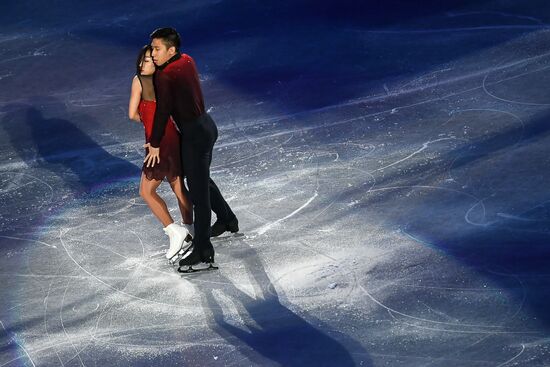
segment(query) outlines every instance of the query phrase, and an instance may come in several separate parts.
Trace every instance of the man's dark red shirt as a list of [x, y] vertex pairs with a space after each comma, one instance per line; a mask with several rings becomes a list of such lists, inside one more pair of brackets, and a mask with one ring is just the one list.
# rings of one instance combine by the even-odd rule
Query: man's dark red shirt
[[185, 132], [185, 127], [187, 123], [194, 120], [205, 112], [203, 97], [197, 70], [194, 60], [189, 56], [185, 54], [176, 54], [164, 64], [158, 67], [153, 78], [156, 96], [156, 109], [150, 143], [154, 147], [159, 147], [162, 138], [164, 134], [166, 124], [171, 115], [181, 132]]

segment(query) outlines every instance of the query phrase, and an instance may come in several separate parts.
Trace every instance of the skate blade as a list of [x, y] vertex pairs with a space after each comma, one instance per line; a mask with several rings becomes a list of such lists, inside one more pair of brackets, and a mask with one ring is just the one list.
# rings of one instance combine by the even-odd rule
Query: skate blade
[[193, 247], [192, 243], [187, 246], [180, 249], [178, 253], [169, 259], [168, 258], [168, 262], [172, 265], [175, 265], [179, 263], [179, 261], [183, 259], [188, 255], [190, 254]]
[[180, 273], [185, 274], [195, 273], [199, 272], [215, 270], [219, 269], [219, 267], [214, 263], [200, 263], [195, 265], [189, 266], [188, 265], [180, 266], [179, 267], [177, 271]]
[[226, 231], [218, 236], [212, 237], [211, 236], [210, 240], [216, 242], [219, 240], [223, 240], [226, 239], [243, 237], [246, 235], [242, 232], [230, 232]]

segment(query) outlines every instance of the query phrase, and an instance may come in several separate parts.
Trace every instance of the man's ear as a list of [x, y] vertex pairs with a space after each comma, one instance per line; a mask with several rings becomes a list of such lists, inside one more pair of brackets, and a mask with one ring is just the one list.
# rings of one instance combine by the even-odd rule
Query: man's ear
[[174, 46], [170, 46], [168, 50], [169, 54], [175, 55], [176, 54], [176, 50]]

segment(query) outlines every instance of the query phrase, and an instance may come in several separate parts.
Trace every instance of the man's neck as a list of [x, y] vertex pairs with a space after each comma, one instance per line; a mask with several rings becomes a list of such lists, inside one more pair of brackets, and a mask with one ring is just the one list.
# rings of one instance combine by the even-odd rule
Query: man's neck
[[168, 60], [163, 64], [159, 66], [157, 67], [162, 70], [163, 69], [168, 65], [174, 61], [178, 60], [181, 56], [179, 53], [179, 52], [174, 55]]

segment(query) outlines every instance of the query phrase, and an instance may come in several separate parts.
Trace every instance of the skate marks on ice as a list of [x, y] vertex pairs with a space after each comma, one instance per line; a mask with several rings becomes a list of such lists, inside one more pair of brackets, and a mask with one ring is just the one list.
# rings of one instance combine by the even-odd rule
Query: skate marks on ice
[[[512, 58], [480, 57], [473, 73], [458, 64], [444, 66], [397, 87], [388, 82], [387, 93], [275, 119], [261, 117], [262, 123], [238, 123], [223, 129], [212, 172], [238, 214], [244, 235], [214, 239], [220, 270], [182, 279], [166, 264], [164, 236], [137, 195], [137, 185], [128, 182], [117, 189], [95, 190], [96, 172], [91, 162], [111, 158], [106, 155], [83, 154], [76, 169], [51, 141], [36, 143], [37, 149], [16, 148], [17, 157], [0, 189], [1, 198], [12, 201], [1, 212], [19, 225], [13, 233], [2, 233], [3, 254], [2, 279], [10, 293], [2, 302], [3, 347], [10, 347], [1, 357], [0, 365], [113, 365], [138, 365], [144, 361], [160, 365], [332, 365], [371, 364], [441, 366], [457, 365], [484, 366], [548, 363], [545, 350], [548, 314], [544, 299], [548, 288], [544, 246], [548, 233], [548, 197], [541, 188], [547, 184], [546, 71], [547, 55], [514, 54]], [[68, 211], [57, 212], [35, 232], [25, 230], [26, 219], [41, 215], [66, 194], [69, 201], [92, 188], [93, 198], [70, 202]], [[62, 126], [73, 119], [29, 111], [19, 117], [24, 128], [27, 115], [40, 123]], [[32, 130], [27, 134], [11, 133], [14, 144], [33, 136]], [[102, 99], [80, 99], [77, 95], [69, 101], [72, 106]], [[65, 182], [62, 193], [52, 192], [53, 183]], [[35, 125], [34, 137], [44, 131]]]
[[[89, 208], [66, 212], [68, 218], [80, 218], [76, 225], [42, 241], [64, 250], [64, 259], [44, 264], [41, 292], [46, 295], [27, 306], [16, 307], [30, 316], [38, 305], [49, 334], [43, 337], [26, 336], [26, 349], [35, 361], [89, 364], [102, 359], [97, 355], [114, 353], [135, 362], [142, 357], [174, 365], [182, 361], [199, 364], [206, 354], [211, 363], [268, 365], [334, 361], [348, 366], [353, 360], [367, 360], [365, 352], [341, 333], [363, 343], [372, 343], [368, 355], [379, 360], [432, 364], [454, 363], [468, 355], [468, 347], [503, 345], [520, 339], [526, 343], [503, 351], [490, 350], [500, 364], [538, 354], [536, 349], [514, 335], [530, 335], [535, 329], [515, 327], [508, 322], [520, 322], [524, 303], [520, 276], [509, 277], [488, 273], [494, 266], [461, 276], [462, 266], [440, 266], [457, 278], [441, 281], [426, 262], [415, 267], [424, 273], [404, 273], [396, 283], [394, 246], [410, 236], [422, 240], [418, 233], [434, 222], [422, 222], [422, 201], [443, 203], [435, 214], [451, 223], [498, 225], [492, 217], [510, 226], [509, 220], [494, 213], [515, 213], [504, 208], [493, 209], [498, 197], [490, 195], [495, 186], [482, 187], [483, 176], [469, 167], [464, 157], [481, 159], [483, 149], [472, 155], [458, 144], [464, 141], [483, 140], [484, 132], [469, 125], [467, 121], [492, 120], [494, 111], [463, 111], [432, 125], [434, 136], [422, 136], [404, 149], [382, 144], [382, 138], [352, 140], [346, 133], [322, 147], [303, 143], [278, 147], [267, 152], [264, 171], [249, 170], [258, 176], [246, 178], [247, 188], [241, 188], [242, 179], [224, 175], [237, 210], [244, 215], [244, 233], [252, 234], [260, 255], [230, 250], [246, 237], [215, 239], [221, 270], [189, 279], [176, 278], [159, 254], [162, 233], [137, 233], [139, 228], [150, 228], [151, 217], [140, 218], [147, 209], [131, 203], [136, 199], [123, 197], [112, 205], [100, 200]], [[436, 354], [440, 359], [418, 356], [412, 348], [390, 346], [408, 340], [429, 344], [430, 336], [438, 333], [468, 335], [452, 353], [442, 347]], [[395, 223], [406, 230], [386, 243], [366, 234], [382, 223]], [[498, 114], [502, 126], [521, 132], [524, 125], [508, 114]], [[241, 278], [239, 264], [256, 257], [270, 264], [271, 282], [264, 267], [256, 259], [245, 264], [251, 281]], [[388, 253], [365, 257], [363, 245], [388, 247]], [[420, 177], [437, 177], [427, 184], [407, 180], [412, 171]], [[519, 146], [518, 134], [511, 133], [500, 146]], [[515, 290], [522, 295], [519, 302], [502, 295], [502, 289]], [[472, 365], [490, 365], [490, 361], [472, 353]], [[296, 247], [304, 262], [283, 255]], [[436, 141], [440, 133], [461, 137]], [[435, 168], [423, 163], [432, 161], [449, 163]], [[361, 124], [351, 125], [351, 135], [361, 131]], [[403, 215], [392, 214], [390, 209], [397, 204]], [[307, 142], [317, 139], [316, 135], [301, 134]], [[261, 234], [253, 230], [276, 222]], [[387, 344], [388, 324], [393, 336], [392, 343]], [[351, 232], [336, 232], [333, 228], [352, 228]], [[494, 304], [503, 305], [498, 313], [489, 307]], [[308, 339], [324, 347], [301, 353], [315, 346]], [[392, 130], [393, 139], [400, 140], [399, 130]], [[322, 307], [321, 299], [338, 310]], [[485, 285], [479, 274], [493, 280]], [[349, 258], [350, 253], [359, 254], [356, 262]], [[266, 160], [274, 153], [276, 165]], [[438, 249], [437, 241], [426, 248]], [[372, 262], [385, 265], [372, 268]], [[84, 301], [86, 293], [93, 297]], [[37, 253], [32, 258], [44, 258]], [[295, 353], [285, 353], [283, 347]]]
[[[47, 257], [38, 266], [31, 264], [19, 271], [34, 269], [34, 276], [30, 278], [7, 271], [24, 282], [29, 290], [33, 288], [44, 297], [36, 297], [26, 304], [20, 304], [10, 307], [24, 315], [25, 324], [9, 323], [9, 330], [25, 333], [26, 345], [31, 345], [31, 355], [38, 364], [70, 364], [77, 360], [85, 365], [102, 360], [98, 350], [110, 350], [117, 353], [127, 353], [132, 360], [138, 361], [143, 352], [149, 354], [158, 354], [157, 360], [164, 360], [170, 365], [178, 365], [178, 359], [172, 359], [178, 350], [202, 343], [196, 337], [194, 341], [179, 337], [174, 337], [177, 343], [166, 341], [162, 335], [183, 332], [187, 335], [192, 332], [204, 329], [204, 323], [188, 314], [202, 310], [183, 298], [173, 298], [175, 294], [188, 295], [193, 293], [183, 289], [193, 289], [191, 285], [184, 286], [178, 276], [172, 273], [163, 260], [148, 257], [149, 248], [141, 242], [140, 236], [120, 228], [117, 234], [118, 241], [124, 241], [124, 245], [113, 249], [112, 233], [104, 227], [103, 219], [94, 223], [89, 221], [59, 234], [60, 247], [67, 257]], [[27, 333], [42, 324], [46, 327], [47, 334], [35, 335]], [[183, 316], [177, 310], [187, 314], [185, 326], [173, 321]], [[2, 364], [16, 363], [17, 358], [11, 361], [2, 360]], [[13, 302], [21, 295], [14, 293]], [[215, 345], [215, 340], [205, 345]]]
[[[431, 284], [406, 284], [389, 287], [391, 276], [380, 281], [383, 292], [361, 284], [360, 291], [371, 301], [392, 316], [388, 321], [399, 325], [400, 333], [408, 327], [426, 332], [466, 335], [459, 351], [434, 360], [434, 364], [443, 363], [447, 357], [455, 361], [473, 345], [516, 345], [493, 355], [500, 366], [519, 360], [540, 360], [546, 357], [537, 344], [541, 339], [548, 318], [544, 298], [548, 291], [547, 272], [536, 259], [546, 257], [542, 241], [549, 234], [547, 197], [542, 190], [548, 171], [544, 139], [548, 132], [547, 115], [541, 108], [545, 88], [531, 88], [532, 104], [525, 105], [526, 99], [504, 101], [493, 97], [524, 89], [541, 68], [532, 67], [517, 76], [512, 72], [499, 78], [486, 74], [477, 85], [463, 93], [430, 100], [429, 104], [417, 102], [385, 109], [386, 113], [368, 115], [361, 125], [360, 119], [334, 121], [332, 126], [350, 129], [345, 134], [324, 125], [293, 129], [294, 139], [283, 146], [274, 158], [289, 168], [284, 174], [270, 166], [265, 173], [255, 171], [248, 187], [234, 192], [237, 198], [253, 198], [264, 205], [254, 208], [237, 199], [249, 225], [246, 229], [258, 241], [285, 240], [278, 247], [287, 251], [293, 246], [313, 248], [334, 258], [339, 256], [322, 245], [327, 242], [342, 244], [333, 228], [343, 228], [337, 220], [341, 217], [353, 218], [347, 228], [357, 232], [361, 227], [367, 234], [373, 224], [389, 226], [388, 231], [398, 230], [396, 243], [425, 247], [458, 261], [447, 269], [441, 263], [430, 269], [425, 263], [417, 281], [432, 277], [441, 270], [457, 274], [451, 285], [436, 277]], [[322, 134], [333, 137], [330, 143], [332, 161], [321, 159], [320, 149], [314, 144]], [[354, 158], [348, 151], [352, 144], [364, 145], [367, 140], [372, 148], [368, 156]], [[383, 128], [373, 131], [363, 141], [360, 133], [369, 122], [383, 124]], [[404, 294], [411, 294], [411, 300], [421, 305], [424, 310], [406, 301], [403, 309], [394, 305], [403, 303]], [[357, 173], [346, 180], [332, 173], [345, 170]], [[473, 352], [472, 363], [483, 365], [491, 363]], [[308, 239], [289, 244], [284, 242], [298, 233]], [[508, 88], [505, 84], [522, 80], [523, 88]], [[325, 175], [336, 178], [338, 189], [332, 189]], [[529, 249], [523, 258], [517, 258], [514, 254]], [[499, 312], [495, 312], [493, 305], [507, 305]], [[355, 236], [346, 235], [346, 241], [355, 242]], [[326, 237], [312, 235], [315, 231], [325, 233]], [[545, 64], [547, 56], [535, 60]], [[518, 68], [533, 61], [514, 64]], [[434, 301], [448, 298], [457, 302]], [[328, 207], [334, 216], [327, 219]], [[269, 228], [259, 234], [257, 228]], [[363, 214], [363, 221], [353, 220]], [[301, 138], [310, 144], [300, 145]], [[420, 256], [412, 252], [411, 259]], [[490, 79], [491, 93], [487, 91]]]
[[[93, 341], [116, 348], [120, 353], [127, 349], [134, 353], [142, 339], [148, 354], [154, 353], [159, 360], [168, 360], [169, 352], [154, 352], [155, 345], [161, 346], [162, 334], [188, 335], [182, 340], [168, 348], [190, 348], [190, 338], [195, 338], [194, 347], [206, 350], [214, 348], [214, 355], [211, 349], [206, 356], [221, 365], [248, 363], [267, 365], [309, 365], [327, 365], [332, 361], [342, 365], [355, 365], [348, 351], [350, 347], [361, 356], [361, 360], [366, 360], [363, 350], [343, 335], [335, 339], [335, 332], [329, 333], [330, 328], [301, 310], [293, 311], [283, 303], [263, 267], [262, 260], [243, 237], [229, 238], [230, 243], [220, 244], [218, 248], [218, 256], [224, 260], [220, 265], [221, 270], [181, 279], [175, 284], [162, 259], [143, 260], [130, 275], [117, 277], [113, 274], [129, 274], [123, 267], [133, 262], [120, 251], [112, 252], [103, 259], [116, 259], [109, 267], [90, 264], [90, 259], [100, 257], [91, 249], [98, 246], [91, 243], [87, 244], [94, 255], [75, 250], [90, 235], [101, 242], [100, 236], [109, 235], [96, 233], [94, 226], [63, 234], [66, 250], [69, 242], [74, 248], [70, 255], [84, 272], [89, 273], [94, 280], [116, 292], [107, 298], [108, 303], [97, 317]], [[170, 313], [169, 320], [149, 326], [135, 326], [135, 330], [126, 330], [117, 319], [121, 318], [134, 325], [142, 311], [147, 319], [147, 314], [154, 313], [158, 316]], [[187, 361], [196, 363], [205, 356], [190, 350]], [[164, 285], [157, 283], [153, 288], [149, 288], [152, 279], [160, 276]], [[187, 320], [194, 320], [193, 324], [170, 321], [185, 316]], [[126, 253], [139, 254], [139, 247], [128, 248]], [[129, 233], [127, 238], [120, 238], [130, 244], [134, 235]], [[128, 302], [134, 306], [122, 306]]]
[[[234, 347], [237, 354], [224, 362], [234, 364], [302, 366], [307, 365], [326, 366], [330, 365], [353, 366], [359, 361], [362, 365], [371, 366], [368, 356], [360, 345], [344, 335], [333, 330], [303, 310], [293, 311], [288, 304], [277, 292], [277, 282], [272, 282], [265, 269], [262, 258], [246, 238], [232, 241], [230, 252], [232, 256], [240, 265], [236, 269], [227, 264], [216, 275], [216, 282], [205, 282], [200, 284], [203, 309], [208, 313], [209, 327]], [[248, 286], [243, 289], [243, 281], [235, 282], [230, 279], [234, 277], [248, 279]], [[351, 356], [352, 351], [356, 358]]]

